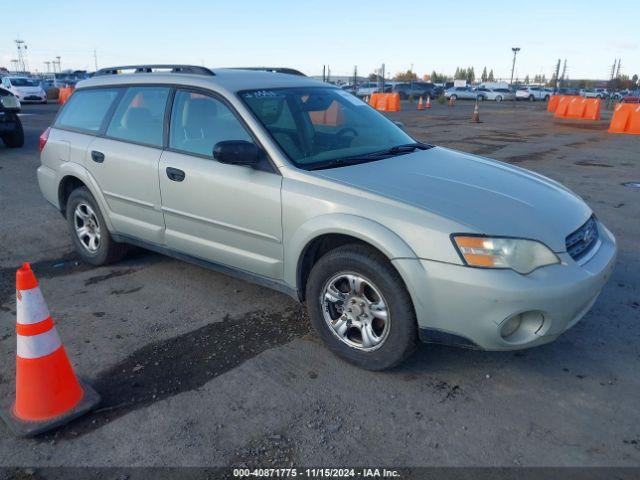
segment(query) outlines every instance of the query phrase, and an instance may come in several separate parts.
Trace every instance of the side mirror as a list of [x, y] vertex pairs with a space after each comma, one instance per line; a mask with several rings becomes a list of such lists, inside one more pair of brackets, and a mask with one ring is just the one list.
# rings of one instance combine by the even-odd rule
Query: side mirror
[[406, 131], [406, 128], [403, 122], [397, 121], [393, 121], [394, 124], [398, 127], [404, 131]]
[[216, 143], [213, 149], [213, 157], [220, 162], [227, 164], [253, 166], [259, 163], [262, 156], [262, 151], [258, 146], [251, 142], [240, 140], [232, 140], [228, 141], [223, 141]]

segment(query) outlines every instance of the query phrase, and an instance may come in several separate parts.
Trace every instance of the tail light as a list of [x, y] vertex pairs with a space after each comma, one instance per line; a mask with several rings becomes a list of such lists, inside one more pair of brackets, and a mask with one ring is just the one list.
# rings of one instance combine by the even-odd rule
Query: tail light
[[49, 127], [40, 135], [39, 140], [39, 151], [42, 152], [47, 142], [51, 128]]

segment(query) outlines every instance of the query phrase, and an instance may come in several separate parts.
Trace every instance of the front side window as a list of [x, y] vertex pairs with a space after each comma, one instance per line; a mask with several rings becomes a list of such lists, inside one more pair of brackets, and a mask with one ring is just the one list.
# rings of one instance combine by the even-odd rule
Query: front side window
[[169, 146], [173, 149], [185, 152], [203, 155], [212, 156], [214, 147], [219, 141], [240, 140], [252, 142], [252, 138], [238, 119], [224, 103], [210, 96], [195, 92], [183, 91], [178, 91], [174, 99], [171, 118]]
[[312, 86], [306, 87], [248, 91], [241, 92], [240, 96], [274, 139], [294, 163], [302, 168], [314, 168], [328, 161], [345, 160], [349, 157], [350, 161], [375, 153], [388, 150], [395, 146], [416, 143], [413, 139], [391, 121], [359, 99], [339, 89]]
[[63, 127], [98, 133], [108, 111], [118, 94], [118, 89], [92, 89], [90, 90], [76, 90], [64, 106], [60, 114], [57, 118], [54, 126], [59, 127]]
[[165, 87], [132, 87], [127, 89], [120, 102], [106, 131], [108, 137], [154, 146], [161, 147], [163, 142], [163, 125], [165, 108], [170, 89]]

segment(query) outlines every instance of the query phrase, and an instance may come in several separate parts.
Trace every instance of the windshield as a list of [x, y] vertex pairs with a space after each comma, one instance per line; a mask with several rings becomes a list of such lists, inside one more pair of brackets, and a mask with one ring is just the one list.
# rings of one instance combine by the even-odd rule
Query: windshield
[[309, 169], [325, 162], [360, 156], [391, 149], [392, 147], [415, 142], [410, 136], [392, 122], [362, 101], [350, 94], [341, 90], [328, 87], [300, 87], [265, 90], [241, 91], [240, 96], [291, 160], [299, 167]]
[[10, 80], [12, 85], [16, 87], [35, 87], [39, 86], [39, 82], [32, 80], [24, 78], [11, 78]]

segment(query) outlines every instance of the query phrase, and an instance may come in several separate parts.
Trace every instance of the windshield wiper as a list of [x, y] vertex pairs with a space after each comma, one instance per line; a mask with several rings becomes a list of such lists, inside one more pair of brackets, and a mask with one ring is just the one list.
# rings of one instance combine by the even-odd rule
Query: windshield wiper
[[310, 166], [310, 170], [317, 170], [358, 164], [385, 158], [401, 154], [410, 153], [416, 150], [426, 150], [434, 147], [430, 145], [419, 142], [404, 144], [394, 146], [385, 150], [377, 151], [369, 153], [351, 156], [335, 159], [317, 163]]
[[405, 144], [394, 146], [387, 151], [393, 153], [398, 153], [411, 152], [417, 149], [422, 150], [426, 150], [433, 147], [433, 145], [430, 145], [419, 142]]
[[351, 160], [384, 158], [400, 154], [410, 153], [416, 150], [426, 150], [433, 147], [432, 145], [422, 144], [424, 143], [416, 142], [412, 143], [397, 145], [384, 150], [372, 152], [367, 154], [357, 155], [350, 157], [345, 157], [341, 159], [347, 161]]

